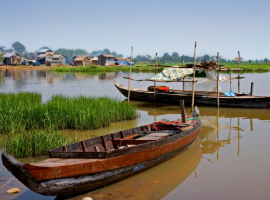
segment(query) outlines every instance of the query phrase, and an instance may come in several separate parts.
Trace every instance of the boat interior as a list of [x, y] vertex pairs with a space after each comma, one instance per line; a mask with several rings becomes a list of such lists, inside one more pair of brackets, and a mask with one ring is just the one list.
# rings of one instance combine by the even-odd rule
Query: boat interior
[[53, 149], [49, 153], [51, 157], [57, 157], [55, 153], [62, 153], [60, 154], [71, 152], [109, 152], [114, 150], [127, 148], [146, 143], [160, 140], [174, 135], [190, 129], [193, 127], [189, 121], [188, 123], [178, 124], [173, 124], [179, 128], [174, 130], [164, 130], [156, 131], [152, 129], [152, 124], [147, 125], [134, 128], [105, 135], [85, 140], [68, 145]]

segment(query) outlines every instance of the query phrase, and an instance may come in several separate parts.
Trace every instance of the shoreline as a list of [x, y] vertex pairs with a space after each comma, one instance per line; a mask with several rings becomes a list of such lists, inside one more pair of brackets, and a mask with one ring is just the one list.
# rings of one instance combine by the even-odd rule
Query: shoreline
[[[25, 66], [21, 65], [19, 66], [0, 66], [0, 70], [48, 70], [56, 72], [111, 72], [124, 71], [128, 72], [130, 68], [128, 67], [130, 66], [98, 66], [94, 65], [88, 66], [73, 66], [75, 67], [67, 66], [55, 66], [51, 67], [43, 66]], [[240, 68], [244, 69], [243, 70], [242, 72], [266, 72], [270, 71], [270, 63], [268, 66], [267, 64], [263, 65], [245, 64], [246, 63], [242, 64], [241, 64]], [[135, 65], [137, 66], [131, 66], [131, 71], [134, 72], [150, 72], [155, 71], [155, 67], [153, 65], [149, 65], [149, 63], [147, 64], [140, 64], [144, 66]], [[222, 63], [220, 64], [224, 66], [222, 67], [234, 68], [238, 68], [238, 66], [234, 64]], [[157, 66], [157, 72], [163, 71], [162, 70], [166, 67], [164, 66]], [[180, 65], [178, 64], [178, 66], [182, 66]]]

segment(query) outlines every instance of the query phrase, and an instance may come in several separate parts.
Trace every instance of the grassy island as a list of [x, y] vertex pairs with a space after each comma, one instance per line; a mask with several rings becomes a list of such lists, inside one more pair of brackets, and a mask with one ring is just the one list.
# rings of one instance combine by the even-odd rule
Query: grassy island
[[6, 152], [13, 153], [18, 156], [34, 156], [44, 154], [46, 154], [49, 149], [64, 145], [72, 142], [63, 134], [58, 133], [56, 130], [65, 129], [74, 129], [78, 130], [93, 129], [108, 126], [112, 122], [135, 119], [138, 116], [136, 107], [126, 103], [122, 103], [116, 99], [111, 99], [107, 97], [89, 97], [85, 96], [69, 97], [61, 95], [54, 95], [46, 103], [42, 103], [41, 95], [37, 93], [33, 93], [25, 92], [26, 93], [10, 94], [0, 93], [0, 132], [6, 135], [5, 146]]

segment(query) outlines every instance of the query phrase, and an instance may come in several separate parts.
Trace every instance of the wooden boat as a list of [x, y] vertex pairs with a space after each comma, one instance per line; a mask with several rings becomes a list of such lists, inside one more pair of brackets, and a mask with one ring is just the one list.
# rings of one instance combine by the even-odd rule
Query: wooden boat
[[[40, 162], [32, 164], [23, 164], [19, 162], [12, 156], [5, 153], [2, 154], [2, 160], [5, 167], [19, 180], [30, 189], [38, 193], [45, 195], [68, 195], [80, 192], [94, 188], [119, 180], [165, 161], [191, 147], [196, 140], [200, 132], [201, 126], [201, 122], [195, 110], [192, 114], [187, 117], [188, 122], [184, 123], [179, 121], [169, 122], [162, 121], [106, 135], [82, 141], [54, 149], [49, 152], [50, 158]], [[167, 130], [157, 130], [155, 125], [158, 124], [171, 124], [165, 126]]]
[[[130, 99], [133, 100], [147, 101], [156, 102], [170, 103], [179, 105], [179, 100], [184, 100], [187, 105], [191, 105], [192, 97], [192, 91], [174, 90], [169, 90], [172, 92], [160, 92], [156, 91], [155, 96], [153, 91], [148, 91], [147, 89], [135, 88], [130, 88]], [[270, 96], [252, 96], [240, 94], [237, 96], [233, 97], [221, 96], [224, 94], [220, 92], [219, 97], [219, 103], [220, 107], [227, 107], [250, 108], [270, 108]], [[217, 92], [201, 92], [195, 91], [194, 97], [196, 105], [211, 106], [217, 106]], [[115, 87], [126, 97], [128, 97], [128, 87], [123, 86], [114, 81]]]
[[[202, 158], [202, 154], [201, 149], [200, 142], [196, 142], [189, 150], [184, 152], [177, 156], [160, 164], [126, 179], [120, 181], [114, 184], [109, 184], [108, 186], [99, 188], [95, 190], [90, 191], [86, 193], [79, 194], [69, 197], [69, 199], [76, 200], [81, 200], [87, 196], [91, 197], [95, 197], [95, 200], [100, 199], [112, 200], [115, 199], [119, 200], [130, 199], [126, 197], [131, 197], [131, 199], [140, 199], [147, 200], [162, 199], [182, 184], [189, 176], [194, 175], [193, 173], [199, 164]], [[195, 175], [196, 178], [196, 172]]]

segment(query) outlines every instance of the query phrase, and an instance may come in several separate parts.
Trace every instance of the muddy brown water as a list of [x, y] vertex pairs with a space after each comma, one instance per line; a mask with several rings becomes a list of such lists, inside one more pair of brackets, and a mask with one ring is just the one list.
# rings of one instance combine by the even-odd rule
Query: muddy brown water
[[[0, 199], [42, 199], [46, 200], [53, 199], [82, 199], [87, 196], [97, 200], [106, 199], [142, 199], [151, 200], [162, 199], [166, 200], [177, 199], [269, 199], [270, 195], [270, 161], [269, 157], [270, 147], [270, 110], [261, 109], [224, 108], [200, 107], [203, 125], [198, 140], [192, 148], [165, 162], [121, 181], [83, 193], [67, 197], [61, 197], [43, 196], [35, 193], [28, 189], [15, 178], [0, 190]], [[125, 99], [113, 85], [113, 80], [127, 86], [127, 80], [121, 78], [127, 74], [121, 72], [113, 73], [53, 73], [49, 71], [0, 71], [0, 92], [36, 91], [43, 94], [43, 101], [48, 100], [52, 94], [65, 94], [70, 96], [79, 95], [109, 96], [124, 101]], [[156, 104], [145, 102], [131, 101], [132, 104], [136, 105], [140, 114], [139, 118], [134, 120], [111, 123], [109, 127], [93, 130], [82, 131], [64, 130], [71, 137], [75, 136], [80, 139], [90, 138], [116, 131], [150, 123], [156, 120], [167, 119], [172, 120], [180, 118], [180, 108], [176, 105]], [[270, 82], [270, 73], [262, 73], [242, 74], [246, 78], [241, 81], [241, 91], [250, 92], [250, 82], [254, 82], [254, 95], [270, 95], [270, 91], [266, 87]], [[1, 163], [0, 168], [0, 187], [13, 177]], [[43, 160], [48, 156], [19, 159], [21, 163], [31, 163]], [[133, 78], [149, 78], [153, 73], [132, 73]], [[147, 82], [132, 82], [131, 86], [145, 88], [152, 84]], [[5, 192], [14, 187], [20, 188], [22, 193], [10, 195]], [[221, 84], [223, 92], [229, 91], [229, 83]], [[169, 83], [170, 87], [182, 89], [180, 83]], [[237, 80], [232, 85], [234, 91], [237, 91]], [[190, 112], [190, 107], [186, 106], [186, 113]]]

